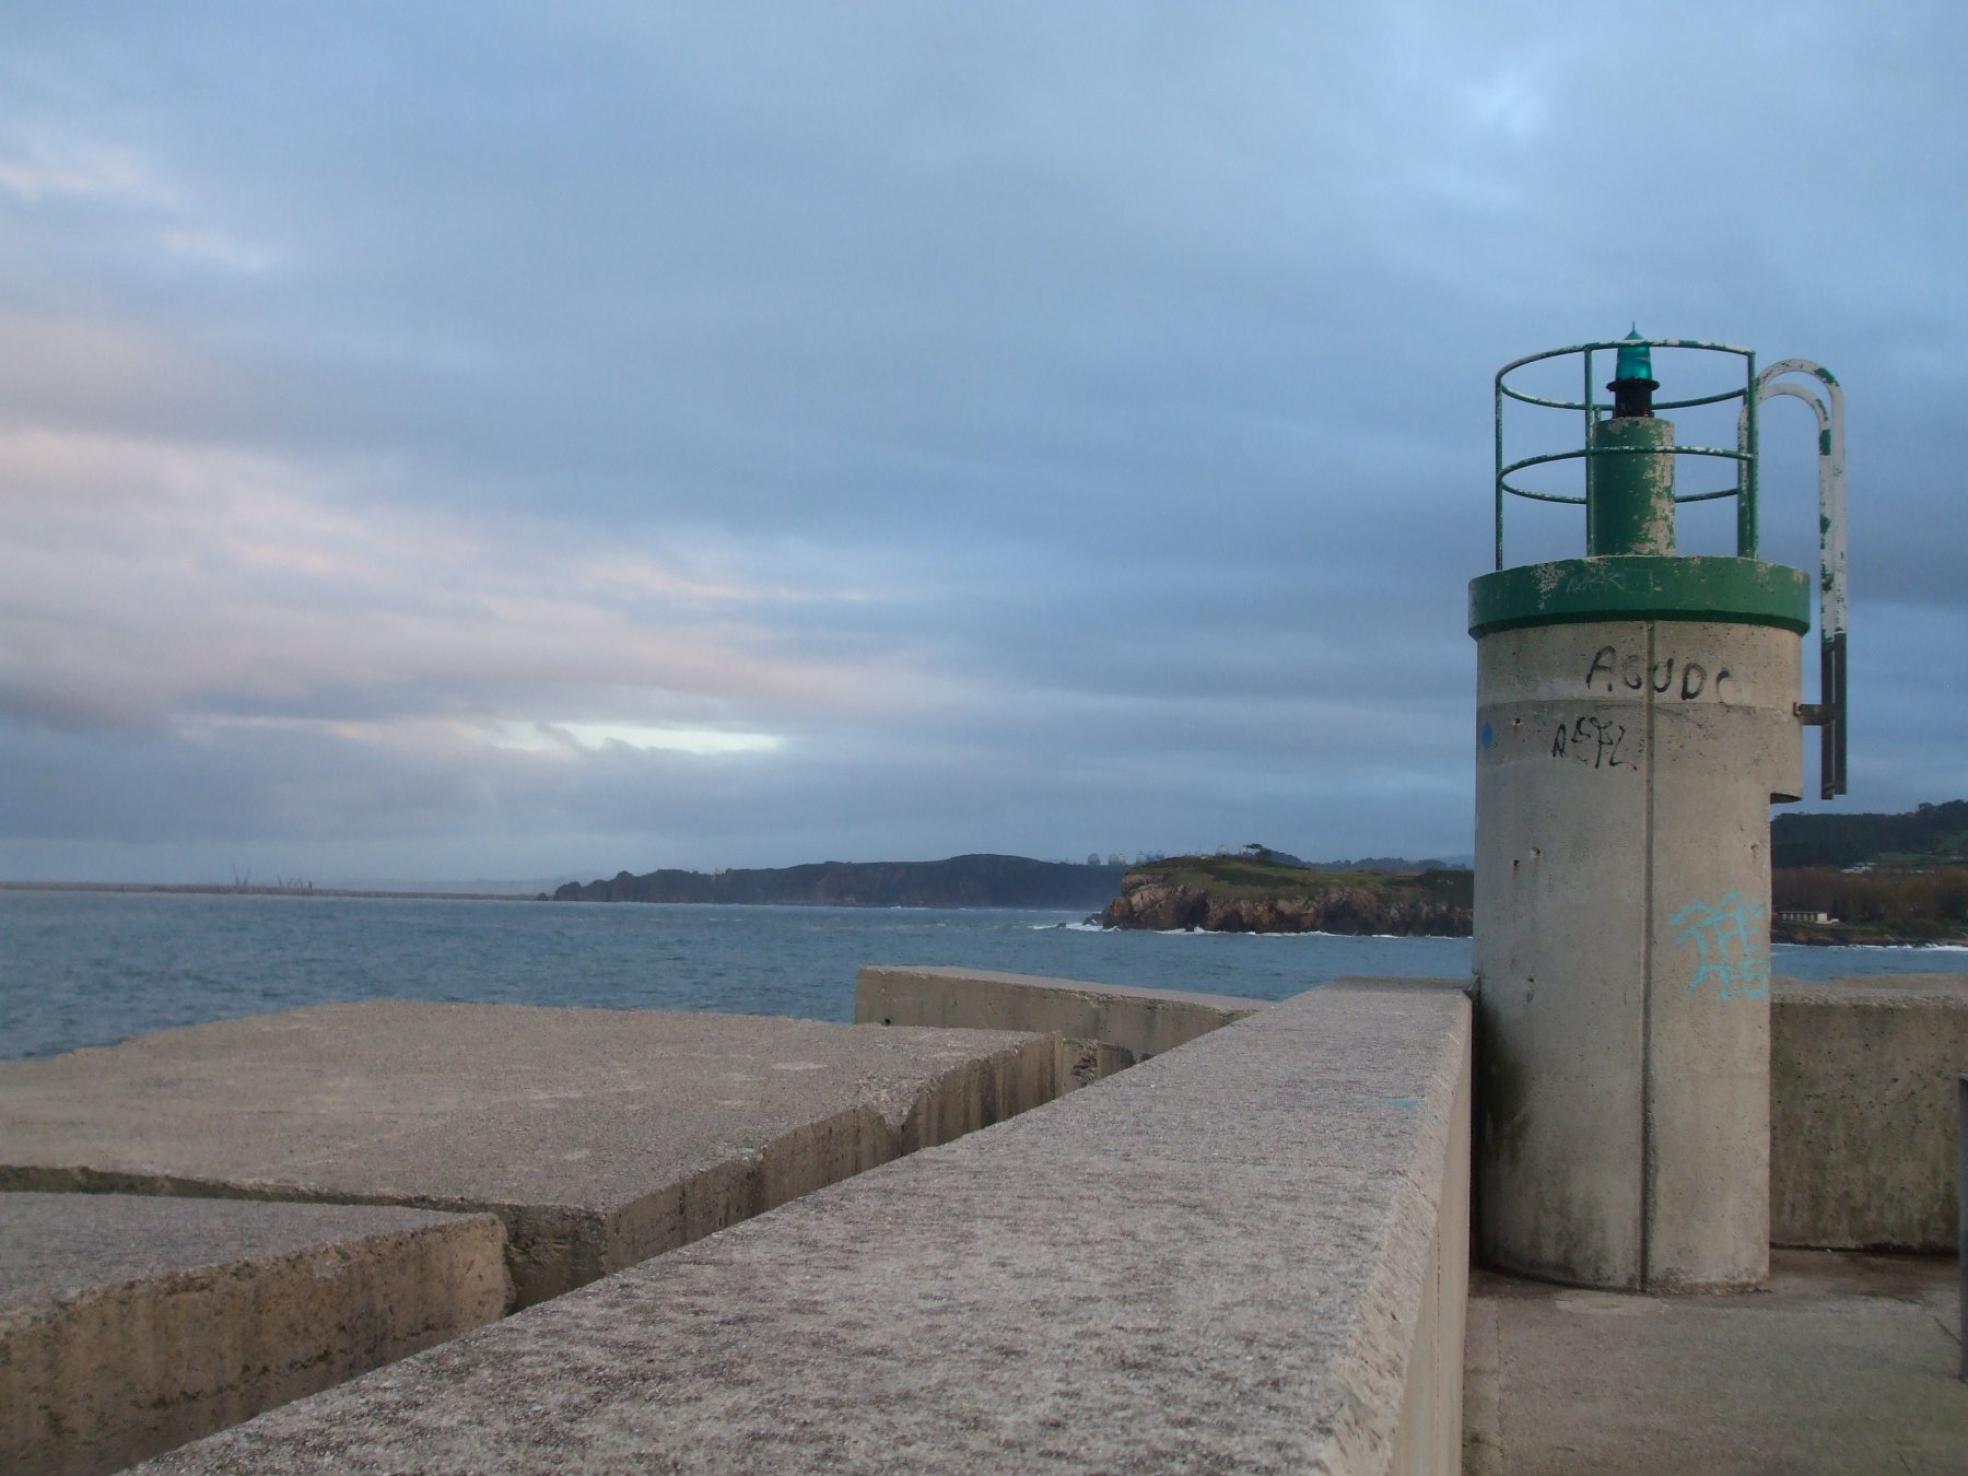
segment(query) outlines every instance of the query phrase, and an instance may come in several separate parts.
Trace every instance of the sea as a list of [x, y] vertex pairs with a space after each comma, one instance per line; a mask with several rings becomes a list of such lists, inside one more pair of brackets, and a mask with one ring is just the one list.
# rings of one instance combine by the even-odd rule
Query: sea
[[[40, 1057], [163, 1029], [323, 1003], [388, 998], [772, 1014], [838, 1021], [851, 1020], [856, 972], [864, 964], [961, 966], [1276, 1000], [1347, 975], [1466, 978], [1472, 965], [1468, 939], [1102, 931], [1077, 912], [625, 904], [486, 900], [0, 890], [0, 1059]], [[1968, 971], [1968, 950], [1939, 948], [1809, 948], [1776, 946], [1774, 972], [1813, 979], [1861, 973]]]

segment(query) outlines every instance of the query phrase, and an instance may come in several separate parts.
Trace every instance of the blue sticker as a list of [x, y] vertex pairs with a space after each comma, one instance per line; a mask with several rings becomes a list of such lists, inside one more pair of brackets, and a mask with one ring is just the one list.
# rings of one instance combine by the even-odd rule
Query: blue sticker
[[1488, 750], [1494, 745], [1494, 732], [1490, 723], [1484, 722], [1480, 734], [1480, 742], [1483, 749]]

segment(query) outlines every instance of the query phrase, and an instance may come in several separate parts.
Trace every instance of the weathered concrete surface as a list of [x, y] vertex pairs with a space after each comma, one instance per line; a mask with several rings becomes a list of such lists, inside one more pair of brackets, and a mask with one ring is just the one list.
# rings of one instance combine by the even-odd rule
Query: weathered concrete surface
[[1265, 1007], [1264, 1002], [1246, 998], [1138, 988], [962, 968], [867, 966], [859, 971], [855, 1009], [856, 1023], [998, 1029], [1060, 1034], [1067, 1050], [1069, 1085], [1078, 1086], [1188, 1042]]
[[1472, 1476], [1703, 1476], [1910, 1473], [1914, 1476], [1956, 1476], [1968, 1466], [1968, 1385], [1956, 1380], [1955, 1262], [1946, 1258], [1879, 1257], [1811, 1251], [1776, 1251], [1769, 1294], [1663, 1298], [1567, 1289], [1479, 1273], [1470, 1300], [1465, 1469]]
[[1948, 1252], [1957, 1245], [1955, 1082], [1968, 1065], [1968, 974], [1923, 974], [1850, 978], [1824, 983], [1781, 980], [1772, 1009], [1771, 1234], [1777, 1244]]
[[1504, 631], [1478, 641], [1477, 806], [1475, 965], [1480, 981], [1479, 1249], [1486, 1265], [1586, 1285], [1664, 1290], [1759, 1284], [1765, 1276], [1769, 1238], [1769, 799], [1799, 790], [1799, 637], [1773, 628], [1703, 621], [1605, 621]]
[[1469, 1002], [1455, 990], [1323, 986], [1006, 1124], [877, 1170], [408, 1361], [162, 1459], [156, 1472], [941, 1471], [1322, 1471], [1454, 1470], [1459, 1442], [1461, 1269], [1466, 1205], [1453, 1185], [1467, 1154]]
[[1058, 1095], [1058, 1049], [1051, 1038], [995, 1032], [877, 1029], [761, 1017], [387, 1001], [316, 1008], [173, 1031], [41, 1061], [0, 1063], [0, 1188], [117, 1191], [410, 1205], [496, 1212], [505, 1224], [517, 1300], [527, 1306], [892, 1158], [1010, 1116]]
[[112, 1471], [501, 1318], [510, 1295], [501, 1225], [492, 1215], [454, 1216], [392, 1207], [264, 1204], [122, 1196], [0, 1193], [0, 1469], [18, 1476], [67, 1476]]

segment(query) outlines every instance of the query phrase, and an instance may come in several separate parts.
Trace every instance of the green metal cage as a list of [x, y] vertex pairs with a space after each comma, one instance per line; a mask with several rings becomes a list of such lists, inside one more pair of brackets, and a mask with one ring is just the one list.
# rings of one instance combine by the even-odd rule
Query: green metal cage
[[[1590, 547], [1591, 492], [1596, 459], [1612, 455], [1694, 455], [1734, 461], [1738, 474], [1732, 487], [1675, 496], [1676, 504], [1737, 498], [1737, 557], [1755, 559], [1758, 551], [1758, 377], [1755, 350], [1727, 344], [1674, 338], [1626, 339], [1589, 342], [1536, 353], [1512, 361], [1497, 371], [1494, 382], [1495, 484], [1495, 569], [1504, 569], [1504, 510], [1506, 494], [1535, 501], [1586, 506], [1588, 519], [1587, 542]], [[1593, 358], [1598, 353], [1645, 346], [1731, 354], [1745, 361], [1743, 386], [1709, 395], [1655, 402], [1654, 409], [1663, 411], [1736, 401], [1743, 402], [1741, 444], [1735, 449], [1684, 444], [1665, 452], [1643, 447], [1593, 447], [1592, 426], [1602, 413], [1612, 410], [1612, 401], [1598, 398]], [[1583, 418], [1585, 444], [1578, 448], [1504, 462], [1504, 401], [1579, 413]], [[1506, 377], [1527, 365], [1581, 355], [1584, 399], [1574, 402], [1535, 395], [1510, 387]], [[1586, 492], [1577, 496], [1512, 485], [1509, 476], [1534, 466], [1570, 460], [1583, 460]]]

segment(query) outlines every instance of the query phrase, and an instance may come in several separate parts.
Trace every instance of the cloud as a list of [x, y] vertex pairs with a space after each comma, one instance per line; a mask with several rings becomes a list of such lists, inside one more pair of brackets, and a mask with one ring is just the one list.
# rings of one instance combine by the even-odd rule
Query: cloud
[[175, 717], [229, 714], [372, 717], [440, 712], [485, 719], [609, 724], [689, 718], [736, 708], [821, 715], [858, 712], [925, 683], [901, 659], [873, 652], [841, 662], [784, 656], [751, 611], [851, 598], [779, 581], [756, 588], [685, 554], [674, 569], [525, 519], [483, 527], [447, 510], [427, 511], [364, 498], [359, 473], [332, 474], [229, 449], [35, 432], [0, 437], [12, 491], [0, 505], [0, 581], [10, 592], [0, 647], [0, 712], [54, 721], [156, 726]]
[[39, 131], [23, 130], [24, 135], [0, 139], [0, 191], [30, 206], [46, 201], [71, 199], [150, 209], [173, 209], [179, 202], [177, 193], [133, 152], [69, 139], [58, 139]]
[[[1963, 337], [1968, 133], [1952, 72], [1968, 22], [1952, 7], [1800, 8], [1781, 26], [1693, 5], [1666, 8], [1609, 63], [1611, 22], [1554, 23], [1543, 6], [1414, 4], [1343, 11], [1146, 6], [572, 8], [274, 14], [252, 6], [91, 17], [29, 6], [0, 64], [0, 873], [78, 866], [223, 873], [226, 854], [279, 855], [286, 870], [472, 875], [1004, 849], [1067, 855], [1263, 838], [1313, 855], [1468, 848], [1472, 682], [1463, 588], [1489, 561], [1490, 374], [1517, 353], [1642, 325], [1818, 357], [1851, 387], [1857, 803], [1883, 809], [1959, 790], [1964, 701], [1949, 658], [1968, 620], [1951, 528], [1961, 494], [1946, 346]], [[1815, 559], [1809, 431], [1788, 406], [1769, 416], [1768, 550], [1799, 565]], [[1512, 509], [1512, 559], [1574, 550], [1576, 521]]]

